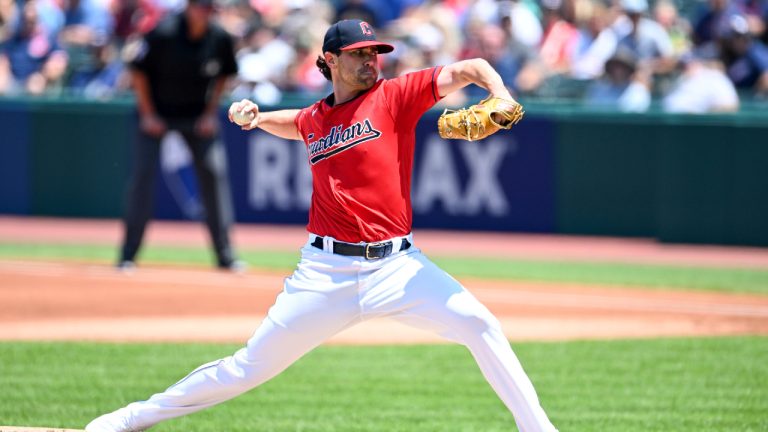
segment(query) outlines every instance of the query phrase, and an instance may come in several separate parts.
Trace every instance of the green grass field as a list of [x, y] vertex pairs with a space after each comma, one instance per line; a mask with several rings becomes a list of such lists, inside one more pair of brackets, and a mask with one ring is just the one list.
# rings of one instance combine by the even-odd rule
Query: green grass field
[[[671, 288], [675, 289], [768, 294], [768, 269], [748, 269], [712, 268], [638, 264], [542, 261], [531, 261], [493, 258], [463, 257], [432, 255], [432, 259], [449, 273], [458, 277], [469, 277], [527, 281], [563, 282], [608, 285], [639, 286], [656, 289]], [[21, 244], [15, 243], [0, 243], [0, 258], [66, 259], [87, 260], [109, 263], [114, 262], [116, 251], [115, 246], [101, 245]], [[142, 257], [143, 262], [206, 265], [212, 262], [210, 250], [200, 248], [192, 248], [149, 246], [143, 250]], [[243, 250], [240, 255], [253, 267], [288, 272], [292, 271], [298, 258], [298, 252], [287, 252]]]
[[[513, 344], [515, 349], [539, 393], [543, 405], [561, 431], [693, 431], [768, 431], [768, 337], [708, 338]], [[486, 432], [515, 430], [511, 416], [483, 379], [465, 348], [451, 345], [348, 347], [322, 346], [270, 382], [237, 399], [205, 411], [159, 425], [157, 431], [278, 432], [301, 431], [353, 432], [372, 431], [463, 431]], [[78, 428], [99, 414], [164, 389], [200, 364], [231, 354], [238, 346], [209, 344], [142, 344], [22, 343], [0, 342], [0, 424]], [[434, 260], [454, 276], [533, 281], [547, 281], [768, 294], [768, 271], [627, 264], [505, 260], [432, 256]], [[111, 264], [115, 248], [103, 245], [37, 245], [0, 243], [0, 258], [92, 261]], [[211, 262], [209, 250], [149, 246], [142, 255], [142, 262], [205, 265]], [[252, 267], [290, 272], [299, 253], [245, 250], [242, 254]]]
[[[543, 404], [560, 431], [768, 431], [768, 339], [752, 337], [517, 344], [513, 345], [537, 389]], [[158, 425], [157, 431], [331, 431], [466, 431], [485, 432], [514, 430], [511, 416], [484, 381], [467, 350], [457, 345], [386, 347], [319, 347], [273, 380], [239, 398], [206, 411]], [[90, 418], [134, 400], [143, 399], [179, 379], [199, 364], [230, 354], [237, 346], [193, 344], [175, 345], [53, 343], [0, 343], [0, 424], [81, 428]]]

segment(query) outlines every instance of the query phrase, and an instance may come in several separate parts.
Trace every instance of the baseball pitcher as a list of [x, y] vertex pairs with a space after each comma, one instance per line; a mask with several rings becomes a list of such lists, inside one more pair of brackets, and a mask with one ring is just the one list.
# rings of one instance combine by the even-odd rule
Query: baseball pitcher
[[441, 98], [472, 83], [488, 90], [491, 97], [467, 109], [444, 113], [437, 127], [445, 138], [480, 139], [500, 129], [510, 127], [522, 117], [522, 109], [505, 87], [500, 77], [485, 60], [477, 59], [422, 70], [389, 80], [379, 80], [378, 55], [391, 52], [394, 46], [377, 41], [374, 31], [365, 21], [345, 20], [333, 24], [327, 32], [317, 66], [333, 86], [333, 93], [305, 109], [262, 112], [248, 99], [233, 104], [228, 115], [246, 130], [258, 128], [285, 139], [304, 141], [313, 177], [313, 190], [306, 243], [301, 250], [300, 261], [265, 318], [246, 345], [232, 356], [203, 365], [164, 391], [97, 418], [85, 427], [87, 432], [122, 432], [143, 430], [165, 420], [185, 415], [225, 401], [264, 383], [331, 336], [362, 321], [384, 316], [433, 332], [467, 347], [495, 392], [511, 412], [520, 431], [556, 431], [540, 405], [537, 394], [506, 339], [496, 318], [471, 293], [422, 254], [412, 237], [411, 178], [415, 140], [414, 130], [421, 116]]

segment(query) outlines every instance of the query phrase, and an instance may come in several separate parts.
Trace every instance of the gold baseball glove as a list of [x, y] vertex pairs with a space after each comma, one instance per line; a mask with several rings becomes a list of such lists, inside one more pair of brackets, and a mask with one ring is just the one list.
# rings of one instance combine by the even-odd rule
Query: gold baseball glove
[[509, 129], [521, 119], [524, 113], [522, 105], [513, 99], [509, 100], [496, 97], [489, 97], [472, 106], [458, 110], [445, 110], [438, 120], [438, 127], [439, 135], [445, 139], [462, 139], [470, 141], [480, 140], [489, 136], [501, 129]]

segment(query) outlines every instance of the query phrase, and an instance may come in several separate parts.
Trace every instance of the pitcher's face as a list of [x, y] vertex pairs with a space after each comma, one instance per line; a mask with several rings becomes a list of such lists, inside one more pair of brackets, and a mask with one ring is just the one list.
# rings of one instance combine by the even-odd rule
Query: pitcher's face
[[364, 90], [373, 86], [378, 79], [379, 74], [378, 55], [378, 51], [374, 46], [346, 51], [342, 51], [338, 56], [331, 54], [334, 58], [335, 67], [331, 65], [332, 69], [336, 69], [336, 78], [340, 81], [339, 84], [360, 90]]

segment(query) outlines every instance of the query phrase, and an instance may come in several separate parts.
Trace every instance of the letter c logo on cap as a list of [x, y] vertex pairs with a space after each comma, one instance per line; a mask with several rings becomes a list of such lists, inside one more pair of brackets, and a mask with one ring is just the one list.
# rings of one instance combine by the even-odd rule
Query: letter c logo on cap
[[367, 36], [371, 36], [374, 34], [373, 30], [370, 25], [367, 22], [363, 21], [360, 24], [361, 30], [363, 34]]

